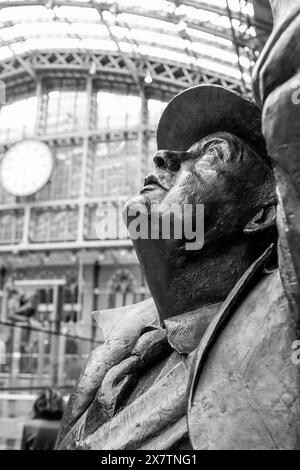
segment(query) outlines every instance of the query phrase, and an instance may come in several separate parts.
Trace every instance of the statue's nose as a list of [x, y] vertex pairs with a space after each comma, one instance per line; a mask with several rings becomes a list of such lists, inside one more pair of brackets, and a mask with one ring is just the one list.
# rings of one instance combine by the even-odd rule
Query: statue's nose
[[156, 154], [153, 160], [155, 164], [156, 168], [161, 169], [170, 170], [168, 171], [178, 172], [180, 168], [182, 160], [186, 156], [186, 152], [182, 152], [165, 150], [161, 150], [156, 153]]

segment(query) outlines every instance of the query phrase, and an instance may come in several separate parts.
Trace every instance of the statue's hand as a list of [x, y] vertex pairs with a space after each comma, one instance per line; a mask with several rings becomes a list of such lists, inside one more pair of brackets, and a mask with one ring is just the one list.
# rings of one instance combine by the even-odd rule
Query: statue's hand
[[105, 343], [96, 348], [90, 355], [86, 363], [75, 387], [71, 395], [63, 418], [57, 443], [57, 447], [59, 448], [65, 436], [87, 409], [93, 400], [107, 373], [114, 366], [130, 356], [135, 345], [141, 333], [146, 326], [152, 324], [159, 324], [157, 311], [152, 297], [136, 304], [111, 310], [94, 312], [94, 317], [102, 331]]
[[75, 387], [70, 396], [63, 418], [57, 442], [58, 449], [63, 439], [68, 432], [86, 410], [92, 401], [103, 379], [104, 370], [103, 359], [103, 351], [104, 345], [101, 345], [91, 353], [83, 369]]

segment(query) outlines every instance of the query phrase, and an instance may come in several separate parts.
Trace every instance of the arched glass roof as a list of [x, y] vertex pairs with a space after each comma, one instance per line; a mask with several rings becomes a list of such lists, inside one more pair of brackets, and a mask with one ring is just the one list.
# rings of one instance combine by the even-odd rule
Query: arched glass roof
[[[151, 58], [158, 61], [179, 63], [194, 68], [241, 82], [241, 88], [249, 89], [252, 66], [256, 58], [255, 43], [255, 30], [253, 26], [253, 3], [245, 0], [186, 0], [182, 1], [152, 0], [114, 0], [77, 0], [63, 1], [59, 0], [31, 1], [8, 0], [0, 3], [0, 63], [15, 57], [21, 64], [23, 55], [43, 51], [53, 50], [96, 51], [106, 51], [120, 54], [125, 61], [129, 56], [138, 59]], [[134, 75], [134, 67], [131, 61], [128, 65]], [[145, 80], [151, 81], [151, 76], [146, 76]]]

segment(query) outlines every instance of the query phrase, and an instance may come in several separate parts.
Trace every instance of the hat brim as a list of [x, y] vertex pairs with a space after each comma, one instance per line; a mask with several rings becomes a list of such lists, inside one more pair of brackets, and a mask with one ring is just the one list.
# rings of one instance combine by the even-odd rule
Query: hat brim
[[167, 106], [164, 111], [159, 122], [157, 133], [157, 142], [158, 150], [166, 150], [187, 151], [194, 143], [211, 134], [218, 132], [227, 132], [235, 135], [245, 141], [259, 153], [265, 153], [265, 143], [261, 131], [261, 111], [254, 103], [238, 94], [217, 85], [200, 85], [185, 90], [173, 98]]

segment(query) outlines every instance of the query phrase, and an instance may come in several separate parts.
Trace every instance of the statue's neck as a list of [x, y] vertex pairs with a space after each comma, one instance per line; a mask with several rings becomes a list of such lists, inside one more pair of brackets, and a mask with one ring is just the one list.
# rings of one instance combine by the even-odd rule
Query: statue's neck
[[214, 305], [224, 300], [236, 283], [246, 270], [253, 260], [247, 256], [247, 247], [236, 242], [233, 246], [222, 248], [222, 251], [214, 252], [202, 250], [194, 254], [189, 253], [176, 256], [169, 256], [167, 249], [156, 249], [138, 246], [137, 252], [141, 263], [144, 269], [148, 285], [157, 307], [161, 320], [177, 315], [194, 310], [203, 306]]

